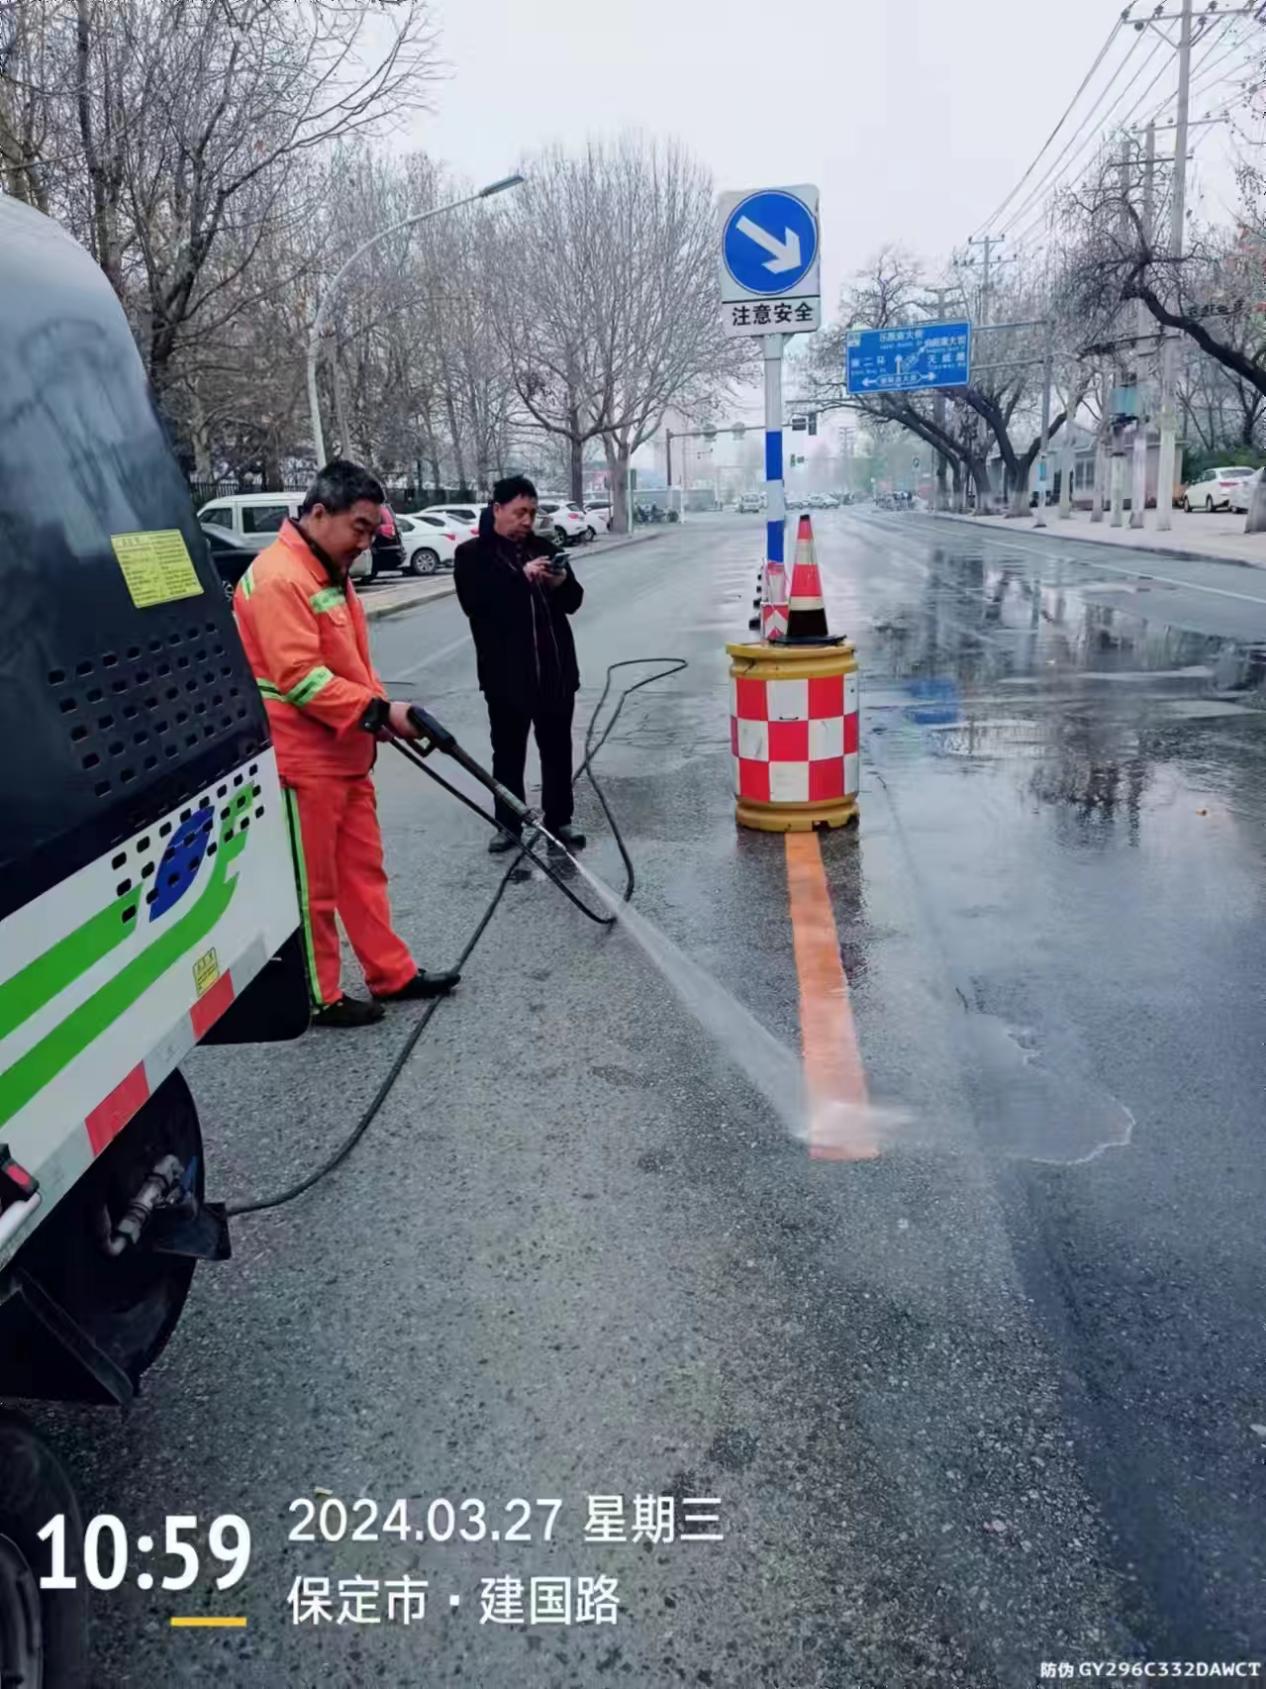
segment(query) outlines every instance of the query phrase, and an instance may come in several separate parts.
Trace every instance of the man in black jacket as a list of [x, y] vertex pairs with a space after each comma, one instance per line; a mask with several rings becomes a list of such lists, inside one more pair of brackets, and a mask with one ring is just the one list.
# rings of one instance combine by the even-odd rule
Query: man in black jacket
[[[543, 822], [548, 832], [572, 850], [583, 847], [586, 838], [572, 826], [572, 720], [579, 675], [569, 616], [579, 608], [584, 594], [564, 555], [532, 532], [537, 505], [536, 487], [523, 476], [510, 476], [496, 483], [491, 503], [481, 514], [478, 536], [456, 548], [455, 581], [459, 601], [470, 622], [476, 650], [478, 679], [488, 707], [495, 778], [522, 800], [525, 795], [525, 766], [529, 729], [534, 728], [541, 762]], [[495, 853], [513, 849], [520, 823], [498, 805], [498, 817], [507, 831], [495, 835], [488, 848]]]

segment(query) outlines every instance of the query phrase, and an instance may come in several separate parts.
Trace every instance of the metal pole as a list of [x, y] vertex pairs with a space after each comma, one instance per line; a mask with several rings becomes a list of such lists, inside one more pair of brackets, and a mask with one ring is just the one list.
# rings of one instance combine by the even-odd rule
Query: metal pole
[[[1192, 34], [1192, 0], [1182, 0], [1170, 235], [1170, 251], [1175, 279], [1183, 252]], [[1176, 430], [1175, 397], [1178, 345], [1176, 336], [1162, 330], [1160, 426], [1156, 506], [1156, 527], [1158, 531], [1170, 530], [1176, 461]]]
[[667, 485], [670, 490], [673, 484], [672, 467], [672, 445], [673, 433], [671, 429], [666, 429], [666, 473]]
[[325, 444], [320, 415], [317, 374], [321, 338], [332, 301], [346, 273], [364, 253], [383, 239], [435, 217], [487, 198], [523, 183], [525, 178], [518, 174], [493, 183], [462, 199], [409, 216], [378, 231], [360, 244], [341, 265], [322, 295], [309, 334], [307, 352], [307, 382], [311, 430], [319, 468], [325, 461]]
[[785, 531], [785, 491], [783, 473], [783, 443], [782, 362], [785, 336], [779, 334], [767, 334], [763, 340], [765, 387], [765, 424], [766, 540], [766, 563], [785, 567], [784, 535]]
[[[1133, 450], [1130, 529], [1144, 529], [1147, 488], [1149, 411], [1144, 402], [1145, 384], [1142, 378], [1144, 370], [1144, 344], [1149, 326], [1147, 309], [1142, 301], [1135, 301], [1135, 344], [1134, 367], [1136, 417]], [[1148, 123], [1146, 134], [1142, 189], [1141, 223], [1144, 243], [1150, 248], [1155, 154], [1155, 124]]]
[[1107, 457], [1108, 419], [1110, 404], [1111, 374], [1106, 371], [1102, 374], [1100, 396], [1101, 414], [1096, 431], [1094, 473], [1090, 521], [1093, 525], [1103, 521], [1108, 461]]
[[1046, 526], [1045, 515], [1049, 468], [1048, 459], [1053, 372], [1053, 319], [1047, 319], [1045, 334], [1041, 432], [1038, 459], [1036, 527], [1042, 528]]

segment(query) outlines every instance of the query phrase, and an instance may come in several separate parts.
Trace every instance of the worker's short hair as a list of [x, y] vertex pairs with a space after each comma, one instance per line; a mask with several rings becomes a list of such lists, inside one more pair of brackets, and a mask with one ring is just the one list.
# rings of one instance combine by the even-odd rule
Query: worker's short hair
[[517, 497], [522, 496], [536, 500], [538, 496], [536, 487], [526, 476], [519, 474], [503, 477], [495, 483], [492, 492], [492, 504], [505, 505], [511, 502]]
[[365, 500], [377, 504], [385, 503], [385, 492], [381, 482], [363, 467], [344, 459], [333, 459], [318, 472], [300, 507], [300, 515], [307, 515], [318, 503], [333, 514], [346, 511], [359, 501]]

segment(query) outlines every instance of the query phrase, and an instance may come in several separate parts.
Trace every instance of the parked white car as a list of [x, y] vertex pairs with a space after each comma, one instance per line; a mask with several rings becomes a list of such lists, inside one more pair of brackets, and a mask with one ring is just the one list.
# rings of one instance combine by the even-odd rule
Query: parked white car
[[590, 531], [588, 536], [592, 539], [609, 532], [612, 510], [609, 501], [598, 501], [584, 506], [583, 511]]
[[551, 519], [555, 538], [564, 544], [572, 544], [590, 537], [590, 527], [582, 506], [547, 495], [538, 499], [538, 514], [542, 513]]
[[436, 505], [425, 507], [418, 515], [441, 517], [458, 528], [459, 544], [466, 539], [478, 537], [480, 511], [478, 507], [466, 504]]
[[1237, 508], [1231, 504], [1232, 495], [1242, 491], [1240, 483], [1253, 477], [1255, 472], [1252, 466], [1218, 466], [1208, 470], [1195, 481], [1188, 484], [1183, 501], [1183, 508], [1188, 514], [1195, 510], [1211, 513], [1216, 510]]
[[1257, 487], [1261, 479], [1262, 469], [1257, 469], [1249, 477], [1237, 478], [1236, 485], [1228, 498], [1228, 509], [1234, 512], [1246, 514], [1249, 510]]
[[[199, 523], [208, 523], [232, 535], [235, 543], [257, 554], [273, 543], [286, 517], [296, 518], [305, 496], [303, 492], [284, 491], [226, 495], [205, 504], [198, 512]], [[351, 578], [358, 582], [372, 578], [374, 572], [372, 550], [368, 548], [358, 556], [349, 573]]]
[[464, 527], [436, 513], [423, 512], [409, 515], [397, 515], [396, 520], [406, 554], [405, 572], [416, 575], [434, 574], [453, 565], [456, 548], [467, 536]]

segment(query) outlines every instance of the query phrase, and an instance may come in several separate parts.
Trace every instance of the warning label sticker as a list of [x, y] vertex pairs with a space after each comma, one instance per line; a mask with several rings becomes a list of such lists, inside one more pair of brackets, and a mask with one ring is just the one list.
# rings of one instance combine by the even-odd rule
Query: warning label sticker
[[111, 544], [124, 576], [132, 601], [137, 608], [145, 608], [202, 594], [204, 590], [198, 578], [183, 536], [179, 530], [135, 532], [111, 535]]
[[196, 959], [193, 965], [193, 975], [196, 993], [200, 998], [218, 981], [220, 974], [217, 952], [213, 947]]

